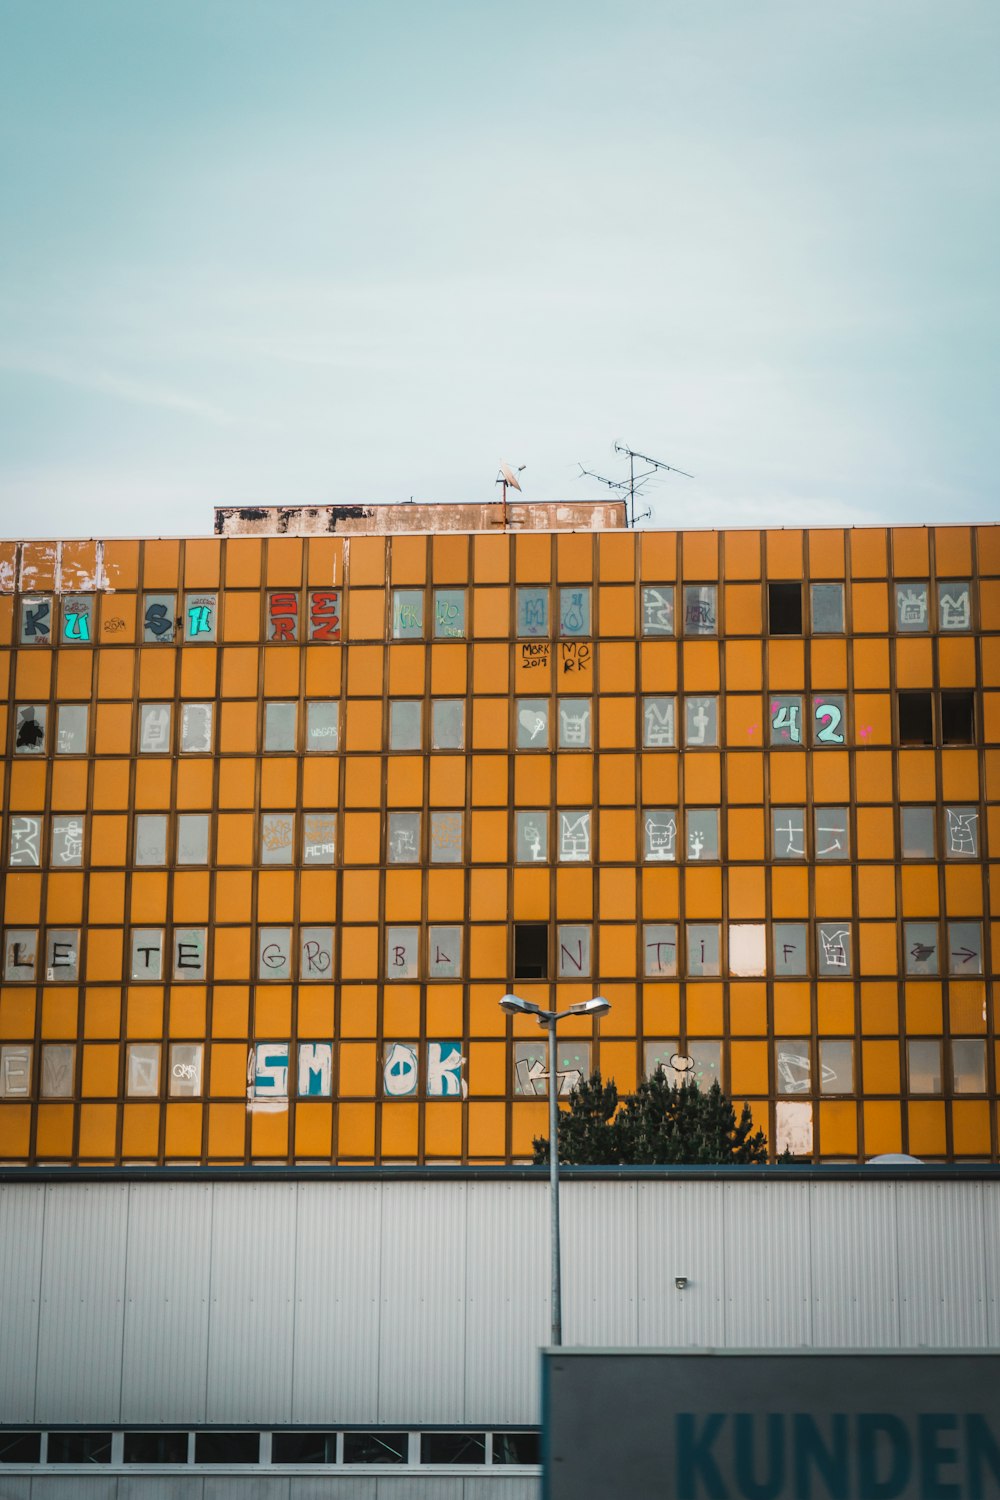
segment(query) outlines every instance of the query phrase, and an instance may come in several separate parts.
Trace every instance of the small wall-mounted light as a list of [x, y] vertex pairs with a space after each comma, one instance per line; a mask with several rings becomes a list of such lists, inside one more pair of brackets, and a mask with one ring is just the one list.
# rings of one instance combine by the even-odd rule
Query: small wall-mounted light
[[688, 1278], [685, 1276], [676, 1276], [674, 1280], [675, 1288], [679, 1291], [683, 1291], [688, 1285]]

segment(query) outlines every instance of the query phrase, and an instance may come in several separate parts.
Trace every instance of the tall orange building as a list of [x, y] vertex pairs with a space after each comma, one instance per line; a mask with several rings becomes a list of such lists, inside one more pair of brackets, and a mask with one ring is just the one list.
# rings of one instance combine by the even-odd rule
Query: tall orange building
[[613, 1007], [599, 1025], [580, 1018], [561, 1029], [560, 1087], [597, 1066], [623, 1090], [678, 1052], [752, 1108], [776, 1152], [839, 1161], [903, 1150], [928, 1159], [997, 1159], [997, 1019], [1000, 902], [988, 862], [1000, 856], [1000, 526], [634, 533], [614, 505], [220, 511], [213, 538], [0, 543], [0, 656], [6, 754], [2, 804], [3, 970], [0, 998], [0, 1159], [3, 1163], [504, 1162], [526, 1159], [545, 1122], [542, 1033], [498, 1008], [505, 990], [559, 1008], [601, 992]]

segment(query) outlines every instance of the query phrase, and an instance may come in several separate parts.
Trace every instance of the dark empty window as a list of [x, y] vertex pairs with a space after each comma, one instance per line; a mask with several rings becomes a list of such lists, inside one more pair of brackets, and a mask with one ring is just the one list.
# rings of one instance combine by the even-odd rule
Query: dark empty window
[[125, 1432], [123, 1443], [123, 1458], [125, 1463], [146, 1464], [183, 1464], [187, 1462], [188, 1448], [188, 1433], [183, 1431], [148, 1431], [144, 1432]]
[[50, 1432], [48, 1440], [48, 1462], [55, 1464], [108, 1464], [111, 1460], [111, 1431], [73, 1431], [69, 1432]]
[[320, 1464], [336, 1462], [337, 1433], [328, 1431], [306, 1432], [295, 1431], [291, 1432], [273, 1432], [272, 1437], [272, 1462], [284, 1464]]
[[39, 1463], [40, 1459], [40, 1433], [36, 1432], [2, 1431], [0, 1435], [0, 1463], [21, 1464]]
[[408, 1434], [404, 1432], [346, 1432], [344, 1436], [344, 1462], [356, 1464], [400, 1464], [408, 1462]]
[[929, 690], [898, 693], [898, 706], [899, 740], [901, 744], [909, 744], [930, 745], [933, 741], [933, 719], [932, 696]]
[[421, 1461], [426, 1464], [445, 1464], [468, 1465], [485, 1464], [486, 1458], [485, 1434], [466, 1432], [425, 1432], [421, 1438]]
[[536, 1432], [493, 1432], [493, 1464], [537, 1465], [540, 1461], [540, 1435]]
[[548, 930], [546, 924], [530, 923], [514, 923], [514, 978], [547, 978], [548, 958]]
[[942, 742], [947, 743], [973, 744], [975, 740], [975, 705], [973, 690], [946, 690], [941, 692], [941, 726]]
[[802, 588], [799, 582], [768, 583], [768, 614], [769, 632], [773, 635], [802, 635]]
[[195, 1440], [195, 1462], [210, 1464], [255, 1464], [259, 1462], [259, 1432], [197, 1432]]

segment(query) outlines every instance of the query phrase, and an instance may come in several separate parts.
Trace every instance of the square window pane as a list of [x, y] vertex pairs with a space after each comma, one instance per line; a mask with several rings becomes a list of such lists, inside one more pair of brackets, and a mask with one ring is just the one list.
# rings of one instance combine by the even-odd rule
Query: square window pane
[[688, 1039], [686, 1054], [691, 1060], [693, 1066], [685, 1072], [694, 1081], [702, 1092], [707, 1091], [716, 1080], [722, 1085], [722, 1041], [711, 1039]]
[[436, 750], [462, 750], [465, 746], [465, 701], [461, 699], [450, 699], [443, 698], [432, 700], [432, 748]]
[[133, 928], [131, 934], [131, 951], [130, 976], [133, 981], [161, 981], [163, 977], [163, 951], [164, 933], [162, 928]]
[[332, 1076], [333, 1048], [332, 1043], [315, 1042], [311, 1043], [300, 1042], [298, 1046], [298, 1065], [297, 1090], [300, 1097], [330, 1097], [332, 1093]]
[[824, 1038], [819, 1041], [820, 1091], [829, 1094], [851, 1094], [854, 1089], [853, 1043], [849, 1040], [835, 1040]]
[[559, 589], [560, 607], [560, 636], [589, 636], [591, 632], [591, 591], [589, 587], [565, 587]]
[[938, 924], [932, 921], [909, 921], [904, 924], [904, 967], [907, 975], [926, 975], [937, 976], [940, 970]]
[[258, 977], [263, 980], [286, 980], [292, 978], [292, 957], [291, 928], [286, 926], [263, 926], [258, 929]]
[[55, 750], [56, 754], [86, 755], [88, 747], [89, 706], [80, 704], [60, 704], [57, 708]]
[[90, 643], [94, 637], [95, 600], [93, 596], [81, 595], [64, 595], [62, 599], [62, 639], [64, 643]]
[[660, 585], [658, 586], [643, 586], [642, 591], [642, 634], [648, 636], [672, 636], [674, 632], [674, 590], [672, 585]]
[[299, 596], [297, 591], [283, 590], [268, 592], [268, 640], [273, 641], [295, 641], [299, 639]]
[[929, 806], [924, 807], [905, 807], [901, 808], [902, 853], [904, 858], [931, 859], [935, 858], [935, 809]]
[[166, 864], [167, 842], [167, 816], [163, 814], [154, 814], [144, 813], [135, 815], [135, 866], [157, 866]]
[[677, 945], [677, 925], [673, 923], [649, 923], [644, 925], [643, 933], [644, 963], [643, 973], [647, 977], [676, 977], [678, 964]]
[[159, 1092], [160, 1058], [160, 1045], [155, 1043], [142, 1042], [128, 1044], [126, 1051], [126, 1094], [131, 1097], [156, 1097]]
[[409, 979], [419, 977], [419, 927], [391, 925], [386, 927], [386, 975], [388, 979]]
[[946, 858], [979, 858], [979, 809], [971, 806], [950, 806], [945, 809], [946, 835]]
[[[416, 1094], [418, 1090], [417, 1042], [394, 1041], [385, 1043], [383, 1051], [383, 1088], [386, 1095], [392, 1097], [403, 1097]], [[390, 973], [388, 977], [406, 977], [402, 974]]]
[[310, 700], [306, 706], [306, 751], [312, 753], [337, 751], [339, 744], [339, 703], [335, 700]]
[[12, 814], [10, 820], [9, 865], [13, 867], [37, 867], [40, 863], [40, 850], [42, 823], [41, 816], [16, 815]]
[[73, 982], [79, 978], [79, 952], [80, 936], [79, 929], [61, 928], [49, 928], [46, 933], [45, 970], [45, 977], [48, 982]]
[[333, 975], [334, 929], [328, 925], [304, 925], [298, 929], [299, 955], [299, 977], [302, 982], [326, 981]]
[[691, 808], [686, 813], [686, 858], [690, 861], [710, 861], [719, 859], [718, 808]]
[[516, 590], [517, 602], [517, 637], [526, 637], [547, 636], [549, 632], [548, 610], [549, 600], [549, 592], [548, 588], [520, 587]]
[[844, 633], [844, 600], [843, 585], [839, 583], [813, 583], [811, 587], [812, 619], [813, 634]]
[[591, 700], [586, 698], [559, 698], [558, 703], [558, 740], [560, 749], [592, 749], [592, 715]]
[[431, 925], [428, 934], [428, 978], [460, 978], [462, 973], [462, 928], [458, 926], [445, 926]]
[[48, 1043], [41, 1046], [41, 1068], [40, 1091], [42, 1098], [71, 1098], [74, 1091], [76, 1049], [73, 1044], [63, 1043]]
[[264, 751], [285, 752], [293, 752], [296, 748], [297, 702], [266, 702], [265, 707]]
[[442, 863], [457, 864], [462, 862], [464, 851], [464, 814], [460, 811], [432, 811], [430, 815], [430, 859], [432, 863]]
[[144, 643], [165, 643], [174, 640], [176, 624], [177, 599], [175, 594], [165, 593], [147, 593], [144, 597], [143, 637]]
[[808, 954], [807, 925], [803, 922], [777, 922], [773, 924], [774, 972], [776, 977], [805, 977], [808, 973]]
[[423, 607], [424, 595], [422, 589], [394, 589], [393, 594], [393, 637], [397, 639], [423, 639]]
[[817, 973], [822, 977], [844, 977], [852, 973], [851, 931], [847, 924], [835, 922], [825, 922], [817, 924]]
[[676, 701], [674, 697], [662, 696], [645, 696], [643, 700], [643, 748], [665, 748], [674, 747], [676, 743], [675, 710]]
[[948, 955], [948, 972], [954, 976], [970, 977], [983, 975], [983, 944], [981, 923], [974, 921], [950, 921], [948, 925], [949, 950]]
[[785, 1095], [809, 1093], [811, 1089], [811, 1066], [810, 1045], [808, 1039], [781, 1039], [774, 1042], [776, 1088], [778, 1093]]
[[291, 864], [293, 860], [294, 838], [294, 813], [288, 812], [270, 811], [261, 813], [260, 863], [266, 865], [284, 865]]
[[204, 981], [206, 973], [207, 928], [175, 928], [173, 936], [173, 959], [172, 972], [174, 981]]
[[303, 817], [303, 865], [334, 865], [336, 856], [336, 812], [304, 812]]
[[910, 1094], [940, 1094], [942, 1090], [941, 1065], [941, 1044], [938, 1040], [922, 1039], [910, 1039], [907, 1044], [909, 1090]]
[[938, 592], [939, 627], [941, 631], [967, 631], [971, 629], [971, 586], [968, 580], [938, 581]]
[[928, 630], [928, 585], [924, 583], [905, 583], [895, 585], [896, 620], [897, 630], [904, 632], [919, 632]]
[[418, 862], [420, 851], [420, 812], [390, 812], [388, 819], [388, 859], [389, 863], [414, 864]]
[[777, 860], [793, 860], [805, 858], [805, 810], [801, 808], [786, 808], [772, 808], [772, 839], [773, 857]]
[[434, 596], [434, 635], [438, 638], [464, 638], [466, 632], [465, 613], [466, 591], [459, 589], [436, 589]]
[[675, 861], [677, 857], [676, 838], [677, 832], [676, 809], [644, 809], [643, 817], [644, 862], [660, 862]]
[[684, 603], [684, 633], [689, 636], [714, 636], [717, 632], [717, 587], [712, 584], [684, 585], [683, 591]]
[[519, 863], [542, 862], [548, 860], [548, 813], [542, 809], [531, 811], [518, 811], [516, 815], [516, 858]]
[[678, 1047], [677, 1038], [647, 1040], [644, 1044], [644, 1076], [649, 1078], [659, 1069], [666, 1075], [668, 1083], [673, 1084], [682, 1082], [683, 1074], [675, 1071], [674, 1060], [678, 1058]]
[[568, 810], [560, 809], [557, 814], [558, 832], [558, 861], [563, 862], [585, 862], [591, 859], [591, 812], [587, 810]]
[[32, 1045], [21, 1043], [0, 1046], [0, 1098], [22, 1098], [31, 1094]]
[[48, 644], [52, 638], [52, 629], [53, 613], [51, 597], [35, 597], [22, 597], [20, 624], [20, 641], [26, 644]]
[[209, 860], [210, 815], [206, 813], [185, 813], [177, 816], [177, 840], [176, 863], [180, 865], [207, 865]]
[[80, 867], [83, 862], [84, 822], [83, 815], [53, 815], [51, 829], [52, 838], [51, 847], [51, 860], [53, 868]]
[[720, 926], [716, 923], [688, 923], [687, 928], [687, 971], [690, 976], [698, 977], [717, 976], [721, 973], [720, 952]]
[[186, 593], [185, 598], [184, 631], [184, 641], [205, 643], [214, 642], [217, 637], [217, 595], [213, 593]]
[[586, 924], [562, 924], [557, 927], [557, 973], [559, 978], [589, 977], [591, 973], [591, 926]]
[[848, 809], [844, 807], [816, 807], [814, 811], [814, 819], [815, 859], [820, 860], [847, 860], [850, 856], [850, 844], [848, 820]]
[[426, 1062], [426, 1091], [428, 1096], [462, 1098], [467, 1094], [467, 1086], [464, 1079], [463, 1068], [465, 1060], [459, 1040], [439, 1041], [430, 1039], [426, 1044], [425, 1054]]
[[21, 755], [44, 755], [46, 747], [46, 730], [48, 711], [45, 705], [18, 704], [15, 711], [15, 724], [14, 747], [15, 753]]
[[954, 1038], [951, 1043], [952, 1073], [953, 1090], [956, 1094], [973, 1093], [981, 1094], [986, 1092], [986, 1068], [985, 1041], [980, 1038]]
[[213, 746], [213, 705], [209, 703], [184, 703], [181, 707], [181, 751], [185, 753], [211, 753]]
[[11, 982], [35, 981], [38, 955], [38, 933], [36, 929], [8, 929], [5, 934], [4, 953], [4, 980]]
[[743, 976], [763, 976], [766, 972], [766, 928], [764, 923], [730, 923], [728, 932], [729, 944], [729, 970], [732, 975]]
[[803, 700], [801, 695], [772, 695], [769, 706], [770, 744], [774, 746], [788, 746], [801, 747], [803, 743], [802, 717], [803, 713]]
[[685, 697], [685, 742], [687, 747], [716, 747], [718, 743], [718, 699], [714, 696], [708, 697]]
[[341, 637], [341, 591], [336, 589], [310, 590], [308, 594], [309, 620], [309, 640], [314, 641], [339, 641]]
[[140, 706], [138, 751], [142, 754], [169, 754], [172, 748], [171, 733], [172, 705], [168, 703], [144, 703]]
[[415, 751], [422, 749], [422, 700], [396, 700], [389, 703], [389, 749], [396, 751]]
[[516, 714], [516, 744], [518, 749], [549, 749], [549, 699], [539, 699], [517, 698], [515, 702]]
[[813, 695], [812, 702], [813, 728], [813, 744], [819, 747], [828, 745], [843, 746], [846, 742], [847, 718], [845, 694], [829, 694]]

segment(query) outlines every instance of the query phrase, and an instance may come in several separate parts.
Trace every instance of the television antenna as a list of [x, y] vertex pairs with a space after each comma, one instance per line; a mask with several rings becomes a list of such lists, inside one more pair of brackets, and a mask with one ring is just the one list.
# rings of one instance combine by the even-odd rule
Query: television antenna
[[[636, 515], [636, 495], [641, 493], [646, 483], [659, 471], [676, 473], [693, 479], [692, 474], [617, 442], [613, 445], [615, 453], [629, 457], [629, 479], [615, 480], [580, 466], [580, 476], [592, 477], [609, 488], [617, 491], [627, 498], [626, 511], [626, 524], [633, 529], [637, 522], [650, 517], [652, 513], [649, 509]], [[644, 472], [636, 472], [637, 461], [648, 466]]]

